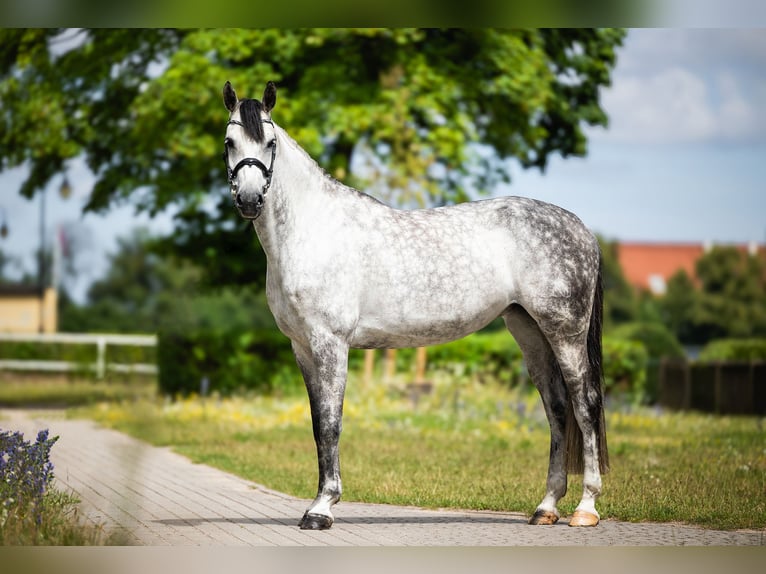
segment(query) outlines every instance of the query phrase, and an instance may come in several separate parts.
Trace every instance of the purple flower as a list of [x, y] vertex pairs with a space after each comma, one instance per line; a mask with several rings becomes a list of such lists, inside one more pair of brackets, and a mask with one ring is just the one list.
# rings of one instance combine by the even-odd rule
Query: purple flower
[[0, 431], [0, 518], [5, 519], [9, 512], [14, 511], [21, 516], [32, 514], [38, 526], [42, 523], [42, 502], [46, 492], [53, 479], [53, 465], [49, 458], [51, 449], [58, 437], [49, 438], [48, 429], [39, 432], [34, 445], [24, 440], [23, 434], [17, 431]]

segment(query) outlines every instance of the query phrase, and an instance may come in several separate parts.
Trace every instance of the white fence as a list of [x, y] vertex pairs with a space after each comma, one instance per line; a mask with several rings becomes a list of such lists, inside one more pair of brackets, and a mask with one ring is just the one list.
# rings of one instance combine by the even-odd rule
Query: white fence
[[[73, 344], [94, 344], [97, 348], [97, 355], [96, 362], [89, 366], [96, 374], [97, 378], [103, 378], [107, 372], [146, 374], [153, 375], [157, 373], [156, 365], [143, 363], [127, 364], [111, 363], [107, 361], [107, 345], [155, 347], [157, 343], [156, 335], [89, 334], [66, 333], [36, 334], [0, 333], [0, 341], [17, 342], [50, 343]], [[64, 372], [75, 371], [82, 368], [81, 364], [65, 361], [0, 359], [0, 371], [5, 370], [54, 372]]]

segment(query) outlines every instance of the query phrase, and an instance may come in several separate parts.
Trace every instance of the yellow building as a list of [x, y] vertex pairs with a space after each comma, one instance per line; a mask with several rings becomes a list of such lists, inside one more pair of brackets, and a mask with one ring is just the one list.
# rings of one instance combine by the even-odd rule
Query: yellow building
[[55, 333], [57, 329], [57, 291], [49, 286], [43, 290], [37, 287], [7, 286], [0, 286], [0, 332], [11, 333]]

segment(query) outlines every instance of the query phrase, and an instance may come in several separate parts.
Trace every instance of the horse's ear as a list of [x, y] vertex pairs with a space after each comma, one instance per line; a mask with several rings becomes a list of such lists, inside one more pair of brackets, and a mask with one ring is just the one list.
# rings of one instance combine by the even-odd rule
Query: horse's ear
[[238, 100], [236, 94], [229, 81], [227, 81], [223, 89], [223, 97], [224, 103], [227, 109], [231, 112], [233, 112], [236, 106]]
[[269, 81], [265, 89], [262, 102], [264, 106], [265, 111], [269, 114], [274, 107], [276, 102], [276, 86], [273, 81]]

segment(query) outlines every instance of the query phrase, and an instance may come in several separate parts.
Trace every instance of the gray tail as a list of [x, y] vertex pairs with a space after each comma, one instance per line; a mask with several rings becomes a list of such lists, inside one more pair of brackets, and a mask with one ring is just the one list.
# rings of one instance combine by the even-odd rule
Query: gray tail
[[[598, 442], [598, 453], [600, 473], [605, 474], [609, 471], [609, 463], [603, 402], [602, 330], [603, 305], [602, 261], [600, 257], [599, 267], [587, 340], [587, 349], [590, 372], [586, 383], [589, 387], [584, 395], [592, 401], [588, 406], [590, 417], [595, 430]], [[575, 417], [571, 399], [567, 405], [566, 422], [567, 471], [578, 475], [584, 471], [583, 445], [582, 434]]]

